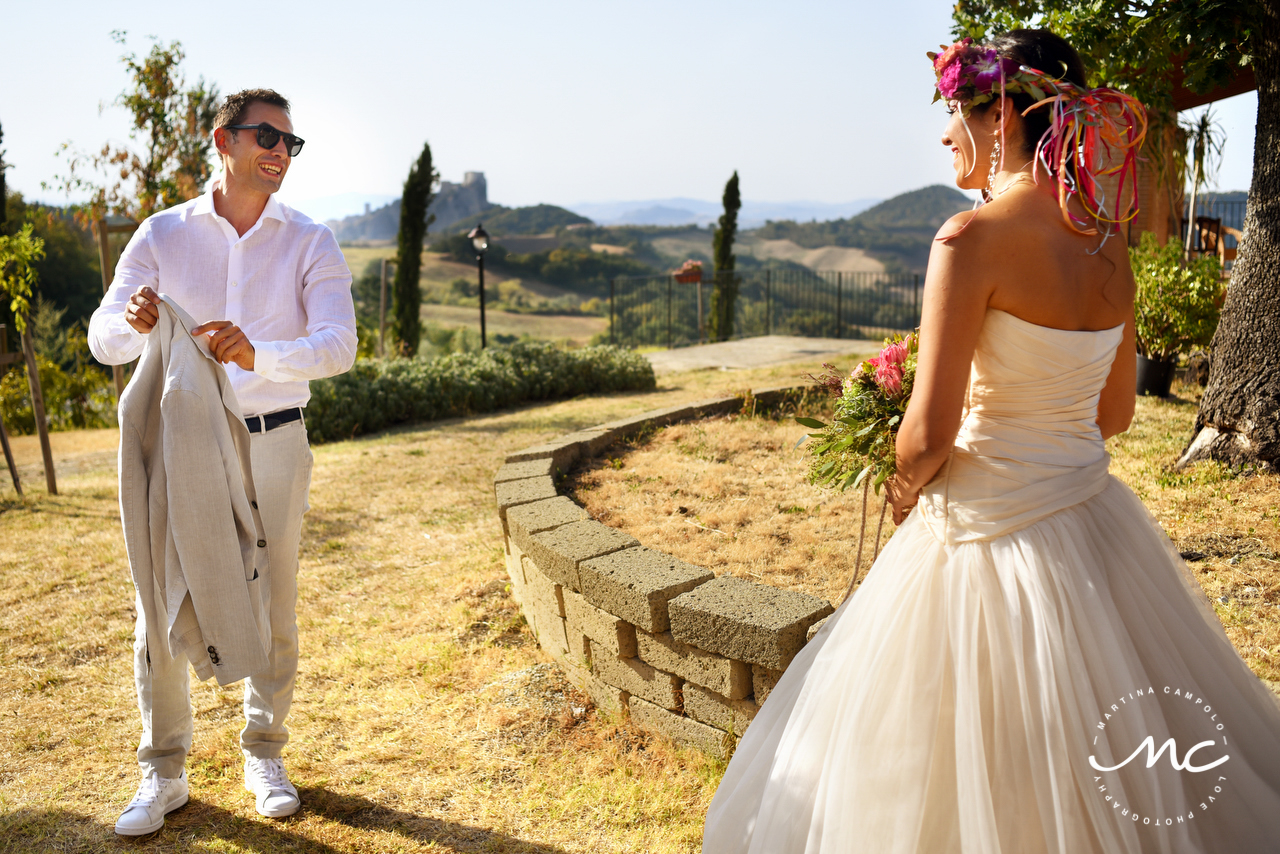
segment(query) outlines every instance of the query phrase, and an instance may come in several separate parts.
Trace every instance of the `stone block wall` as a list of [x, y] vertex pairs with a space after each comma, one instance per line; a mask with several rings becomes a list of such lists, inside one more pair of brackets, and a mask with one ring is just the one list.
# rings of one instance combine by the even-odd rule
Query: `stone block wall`
[[[789, 663], [833, 610], [830, 603], [812, 596], [713, 573], [641, 545], [632, 537], [589, 518], [585, 510], [557, 492], [555, 478], [578, 462], [595, 456], [617, 441], [656, 426], [741, 410], [743, 397], [729, 396], [658, 410], [584, 430], [509, 455], [493, 480], [513, 593], [542, 648], [562, 666], [571, 682], [589, 694], [600, 707], [616, 712], [626, 710], [634, 724], [721, 757], [727, 755]], [[752, 391], [755, 403], [770, 406], [798, 388], [784, 387]]]

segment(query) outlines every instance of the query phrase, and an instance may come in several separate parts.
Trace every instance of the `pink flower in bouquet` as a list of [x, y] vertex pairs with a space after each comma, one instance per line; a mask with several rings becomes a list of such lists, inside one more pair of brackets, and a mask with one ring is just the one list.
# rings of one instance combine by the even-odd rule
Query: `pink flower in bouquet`
[[876, 370], [875, 378], [878, 385], [885, 391], [891, 395], [899, 393], [902, 387], [903, 371], [901, 364], [891, 362], [881, 361]]
[[883, 362], [901, 365], [905, 363], [910, 352], [911, 338], [887, 345], [881, 352], [880, 357]]

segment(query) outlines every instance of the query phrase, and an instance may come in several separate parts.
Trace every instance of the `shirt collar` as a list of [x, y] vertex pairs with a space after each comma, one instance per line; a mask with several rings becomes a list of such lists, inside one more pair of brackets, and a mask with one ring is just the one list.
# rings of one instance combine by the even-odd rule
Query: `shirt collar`
[[[193, 215], [207, 214], [217, 216], [214, 200], [214, 193], [219, 187], [222, 179], [219, 177], [210, 182], [209, 189], [196, 199], [192, 212]], [[287, 217], [283, 207], [274, 194], [270, 194], [259, 220], [270, 218], [283, 222], [287, 222]]]

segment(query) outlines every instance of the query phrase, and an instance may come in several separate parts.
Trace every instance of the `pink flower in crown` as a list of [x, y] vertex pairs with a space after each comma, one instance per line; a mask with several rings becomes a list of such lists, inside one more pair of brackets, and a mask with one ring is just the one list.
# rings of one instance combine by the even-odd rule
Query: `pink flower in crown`
[[963, 68], [963, 62], [957, 59], [942, 71], [937, 84], [937, 89], [944, 99], [949, 100], [956, 99], [957, 91], [965, 84], [962, 78]]
[[972, 38], [967, 37], [961, 41], [953, 44], [949, 47], [943, 46], [943, 51], [938, 54], [929, 54], [933, 61], [935, 73], [941, 74], [946, 67], [951, 64], [958, 54], [966, 49], [972, 42]]
[[965, 67], [964, 73], [972, 77], [977, 93], [984, 93], [991, 92], [998, 89], [1002, 74], [1006, 80], [1013, 76], [1019, 69], [1018, 63], [1008, 59], [1001, 58], [994, 49], [988, 49], [977, 57], [975, 62]]

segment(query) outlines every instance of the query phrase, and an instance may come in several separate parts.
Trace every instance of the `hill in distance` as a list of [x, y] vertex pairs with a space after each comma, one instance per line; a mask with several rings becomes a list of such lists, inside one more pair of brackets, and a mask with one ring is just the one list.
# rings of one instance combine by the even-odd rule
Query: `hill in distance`
[[890, 272], [924, 272], [933, 238], [943, 223], [954, 214], [972, 207], [972, 201], [956, 189], [940, 185], [933, 185], [891, 198], [852, 217], [821, 222], [799, 223], [787, 220], [769, 222], [754, 231], [755, 236], [765, 239], [788, 239], [805, 248], [836, 246], [862, 249], [884, 263]]
[[[591, 220], [564, 208], [547, 204], [540, 204], [531, 206], [515, 208], [494, 206], [477, 219], [492, 236], [537, 235], [552, 232], [559, 228], [577, 225], [592, 225]], [[464, 234], [476, 224], [468, 220], [454, 225], [450, 230]]]

